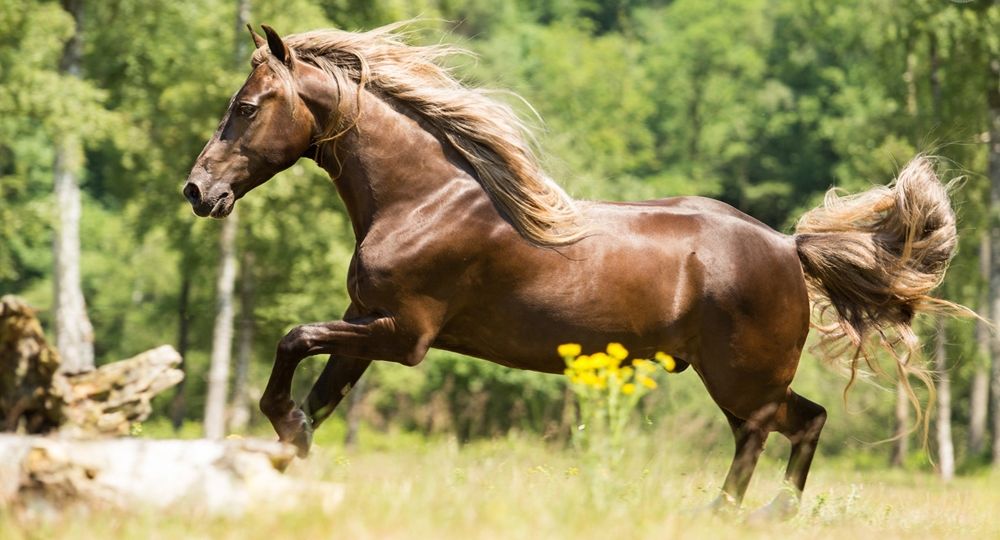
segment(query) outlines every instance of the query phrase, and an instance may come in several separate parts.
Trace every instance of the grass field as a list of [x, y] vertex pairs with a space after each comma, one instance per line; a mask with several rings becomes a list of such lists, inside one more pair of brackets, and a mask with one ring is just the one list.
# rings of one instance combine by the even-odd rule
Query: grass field
[[[790, 522], [756, 527], [745, 526], [738, 517], [716, 518], [698, 512], [715, 495], [728, 464], [729, 445], [721, 444], [699, 456], [679, 448], [656, 448], [649, 438], [638, 439], [615, 474], [563, 446], [543, 443], [537, 437], [518, 436], [460, 445], [449, 439], [431, 440], [399, 435], [380, 437], [352, 453], [323, 440], [308, 461], [294, 463], [288, 474], [338, 482], [346, 485], [346, 498], [338, 508], [324, 513], [318, 504], [305, 501], [294, 511], [278, 513], [266, 507], [239, 518], [208, 517], [191, 508], [168, 513], [68, 512], [54, 521], [28, 523], [0, 514], [0, 538], [219, 538], [276, 540], [286, 538], [575, 538], [794, 538], [1000, 538], [1000, 483], [994, 475], [960, 478], [946, 487], [929, 473], [879, 470], [859, 471], [844, 463], [818, 458], [799, 516]], [[782, 461], [766, 454], [758, 470], [744, 506], [751, 509], [767, 502], [780, 486]], [[767, 454], [784, 454], [780, 448]]]

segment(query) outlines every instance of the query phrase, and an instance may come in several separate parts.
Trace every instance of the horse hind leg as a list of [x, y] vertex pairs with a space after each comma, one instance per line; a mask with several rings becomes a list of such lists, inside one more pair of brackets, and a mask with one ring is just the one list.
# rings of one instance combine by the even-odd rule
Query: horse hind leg
[[774, 416], [774, 429], [786, 437], [791, 442], [791, 452], [785, 475], [785, 486], [770, 503], [751, 514], [747, 521], [771, 521], [788, 519], [797, 514], [799, 505], [808, 474], [827, 415], [825, 408], [797, 394], [789, 389], [785, 400], [778, 407]]
[[709, 509], [717, 513], [732, 513], [739, 509], [768, 436], [775, 408], [772, 404], [760, 409], [745, 420], [724, 409], [722, 409], [728, 421], [735, 440], [734, 456], [719, 496], [709, 505]]

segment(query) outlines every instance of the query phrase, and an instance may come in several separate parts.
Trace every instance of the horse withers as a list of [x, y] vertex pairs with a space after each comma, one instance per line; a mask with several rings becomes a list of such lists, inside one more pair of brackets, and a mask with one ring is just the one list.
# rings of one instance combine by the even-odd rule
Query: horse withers
[[[351, 303], [341, 320], [299, 325], [281, 339], [260, 405], [281, 438], [307, 453], [313, 433], [375, 359], [416, 366], [432, 346], [522, 369], [559, 374], [565, 366], [556, 353], [557, 345], [573, 341], [592, 351], [619, 341], [638, 359], [665, 350], [692, 367], [729, 421], [736, 443], [734, 459], [714, 508], [738, 508], [769, 432], [778, 431], [792, 442], [786, 477], [788, 485], [759, 515], [782, 518], [794, 515], [826, 417], [825, 409], [790, 390], [810, 325], [810, 301], [833, 317], [820, 330], [828, 351], [850, 348], [852, 370], [874, 338], [914, 345], [913, 314], [944, 303], [927, 295], [941, 280], [956, 246], [955, 216], [930, 159], [919, 156], [903, 168], [894, 184], [847, 197], [831, 192], [822, 206], [803, 215], [793, 236], [784, 235], [722, 202], [700, 197], [676, 197], [653, 201], [615, 203], [574, 200], [543, 173], [527, 141], [526, 128], [510, 108], [457, 81], [435, 61], [454, 51], [446, 46], [418, 47], [404, 44], [393, 25], [364, 33], [323, 30], [282, 37], [265, 25], [266, 39], [254, 33], [253, 70], [197, 160], [183, 190], [197, 215], [225, 218], [243, 195], [302, 158], [313, 159], [330, 174], [349, 215], [357, 241], [347, 278]], [[290, 398], [291, 377], [301, 359], [327, 353], [329, 360], [301, 408]]]

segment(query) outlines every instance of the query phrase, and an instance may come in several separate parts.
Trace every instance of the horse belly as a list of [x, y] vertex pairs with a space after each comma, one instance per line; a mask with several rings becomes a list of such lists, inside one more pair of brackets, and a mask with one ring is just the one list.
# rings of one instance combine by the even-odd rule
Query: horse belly
[[588, 263], [564, 258], [552, 259], [538, 271], [505, 278], [509, 286], [482, 291], [462, 312], [455, 314], [442, 329], [433, 346], [489, 360], [507, 366], [546, 372], [560, 372], [566, 367], [555, 351], [562, 343], [580, 343], [586, 353], [602, 350], [611, 342], [621, 343], [637, 357], [651, 357], [657, 350], [683, 356], [688, 346], [700, 294], [700, 276], [703, 269], [694, 252], [670, 252], [648, 246], [635, 252], [621, 251], [591, 257]]

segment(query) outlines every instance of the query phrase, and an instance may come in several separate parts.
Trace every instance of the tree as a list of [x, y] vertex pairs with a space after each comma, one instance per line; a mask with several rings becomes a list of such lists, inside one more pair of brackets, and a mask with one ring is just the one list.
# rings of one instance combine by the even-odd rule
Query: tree
[[[995, 54], [990, 59], [987, 67], [989, 75], [988, 97], [989, 117], [988, 167], [990, 183], [989, 230], [990, 238], [990, 264], [989, 294], [990, 314], [993, 321], [1000, 320], [1000, 210], [1000, 54]], [[993, 426], [992, 435], [992, 462], [995, 467], [1000, 467], [1000, 335], [994, 332], [991, 349], [992, 357], [991, 384]]]
[[[79, 230], [82, 207], [79, 183], [84, 164], [83, 147], [77, 134], [69, 132], [58, 137], [55, 146], [54, 177], [54, 190], [56, 195], [58, 223], [53, 247], [54, 255], [54, 324], [56, 345], [63, 359], [60, 369], [70, 373], [86, 371], [94, 368], [93, 328], [88, 317], [80, 278], [80, 234]], [[83, 0], [62, 0], [62, 7], [73, 16], [75, 30], [65, 46], [60, 65], [60, 72], [73, 77], [82, 78], [81, 62], [83, 34], [82, 26], [83, 10]]]

